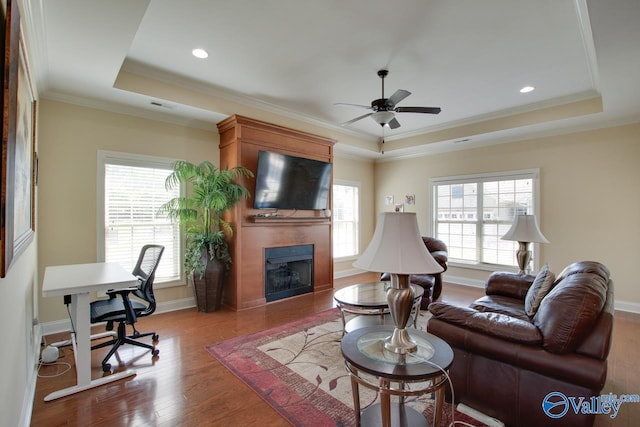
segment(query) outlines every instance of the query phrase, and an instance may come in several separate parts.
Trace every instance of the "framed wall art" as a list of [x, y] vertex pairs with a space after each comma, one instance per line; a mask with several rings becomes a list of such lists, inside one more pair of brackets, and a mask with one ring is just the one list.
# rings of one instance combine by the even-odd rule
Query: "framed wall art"
[[36, 104], [29, 74], [25, 52], [20, 40], [20, 18], [16, 0], [8, 0], [3, 44], [5, 48], [3, 69], [4, 73], [2, 150], [1, 179], [2, 185], [0, 238], [2, 242], [1, 247], [0, 277], [5, 277], [12, 261], [32, 242], [35, 231], [35, 181], [34, 177]]

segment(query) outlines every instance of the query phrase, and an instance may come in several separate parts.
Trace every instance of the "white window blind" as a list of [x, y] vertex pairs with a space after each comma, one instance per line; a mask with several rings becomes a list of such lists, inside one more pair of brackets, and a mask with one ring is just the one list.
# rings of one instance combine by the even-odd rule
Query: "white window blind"
[[171, 160], [161, 160], [153, 157], [137, 156], [124, 153], [102, 153], [100, 162], [103, 173], [103, 210], [102, 249], [103, 260], [107, 262], [117, 262], [128, 270], [133, 270], [141, 248], [146, 244], [160, 244], [166, 247], [156, 273], [155, 283], [178, 281], [181, 277], [181, 244], [180, 227], [159, 212], [161, 206], [169, 200], [180, 195], [180, 189], [165, 190], [165, 179], [171, 172]]
[[359, 184], [342, 182], [342, 183], [333, 185], [333, 196], [332, 200], [333, 210], [333, 258], [356, 256], [359, 252]]
[[496, 174], [485, 174], [469, 176], [439, 178], [432, 180], [433, 208], [433, 228], [436, 236], [447, 244], [449, 261], [478, 265], [517, 266], [516, 254], [518, 243], [500, 239], [511, 227], [514, 216], [518, 214], [537, 214], [538, 187], [538, 170], [527, 170]]

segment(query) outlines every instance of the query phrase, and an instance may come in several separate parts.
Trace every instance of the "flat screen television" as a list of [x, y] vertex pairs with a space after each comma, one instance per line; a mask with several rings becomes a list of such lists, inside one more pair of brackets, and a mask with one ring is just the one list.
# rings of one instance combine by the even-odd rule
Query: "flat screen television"
[[254, 208], [259, 209], [321, 210], [327, 209], [329, 197], [332, 168], [331, 163], [266, 151], [259, 151], [256, 179], [256, 186], [254, 194]]

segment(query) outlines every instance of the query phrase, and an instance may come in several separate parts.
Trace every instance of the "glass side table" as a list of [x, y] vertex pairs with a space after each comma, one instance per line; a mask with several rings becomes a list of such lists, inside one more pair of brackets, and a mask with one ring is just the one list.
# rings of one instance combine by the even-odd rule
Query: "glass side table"
[[[357, 424], [365, 426], [428, 426], [427, 421], [422, 414], [404, 404], [404, 397], [435, 393], [435, 403], [433, 425], [437, 426], [441, 415], [447, 381], [445, 374], [453, 362], [453, 352], [450, 346], [440, 338], [419, 330], [411, 330], [410, 335], [419, 347], [415, 353], [399, 354], [384, 349], [384, 340], [393, 333], [393, 326], [376, 326], [359, 329], [349, 333], [342, 338], [341, 348], [347, 370], [350, 376]], [[359, 385], [375, 390], [380, 395], [380, 403], [360, 411]], [[398, 402], [391, 402], [391, 395], [398, 396]], [[406, 384], [412, 384], [412, 389], [407, 388]]]
[[[393, 321], [389, 312], [386, 293], [391, 282], [367, 282], [369, 283], [356, 284], [337, 290], [334, 294], [334, 299], [341, 313], [343, 328], [343, 335], [351, 331], [365, 327], [381, 325], [393, 325]], [[419, 314], [421, 301], [425, 290], [421, 286], [411, 285], [414, 292], [414, 302], [410, 319], [408, 324], [413, 323], [414, 329], [417, 325], [417, 319]], [[345, 316], [347, 314], [355, 314], [355, 317], [347, 322]]]

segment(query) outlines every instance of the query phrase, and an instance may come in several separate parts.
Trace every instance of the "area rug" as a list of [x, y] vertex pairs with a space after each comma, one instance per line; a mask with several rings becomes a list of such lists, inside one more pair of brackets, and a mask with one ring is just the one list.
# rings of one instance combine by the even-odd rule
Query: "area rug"
[[[346, 370], [340, 348], [342, 325], [339, 309], [332, 309], [303, 319], [257, 333], [239, 337], [205, 347], [209, 353], [251, 388], [294, 426], [356, 426], [350, 380]], [[430, 423], [433, 418], [433, 399], [429, 395], [406, 398], [406, 404], [423, 413]], [[451, 413], [451, 405], [445, 404], [441, 421], [441, 426], [448, 426], [453, 418], [477, 426], [483, 425], [459, 412]], [[377, 393], [360, 386], [361, 409], [378, 402]], [[422, 315], [419, 323], [427, 323]]]

